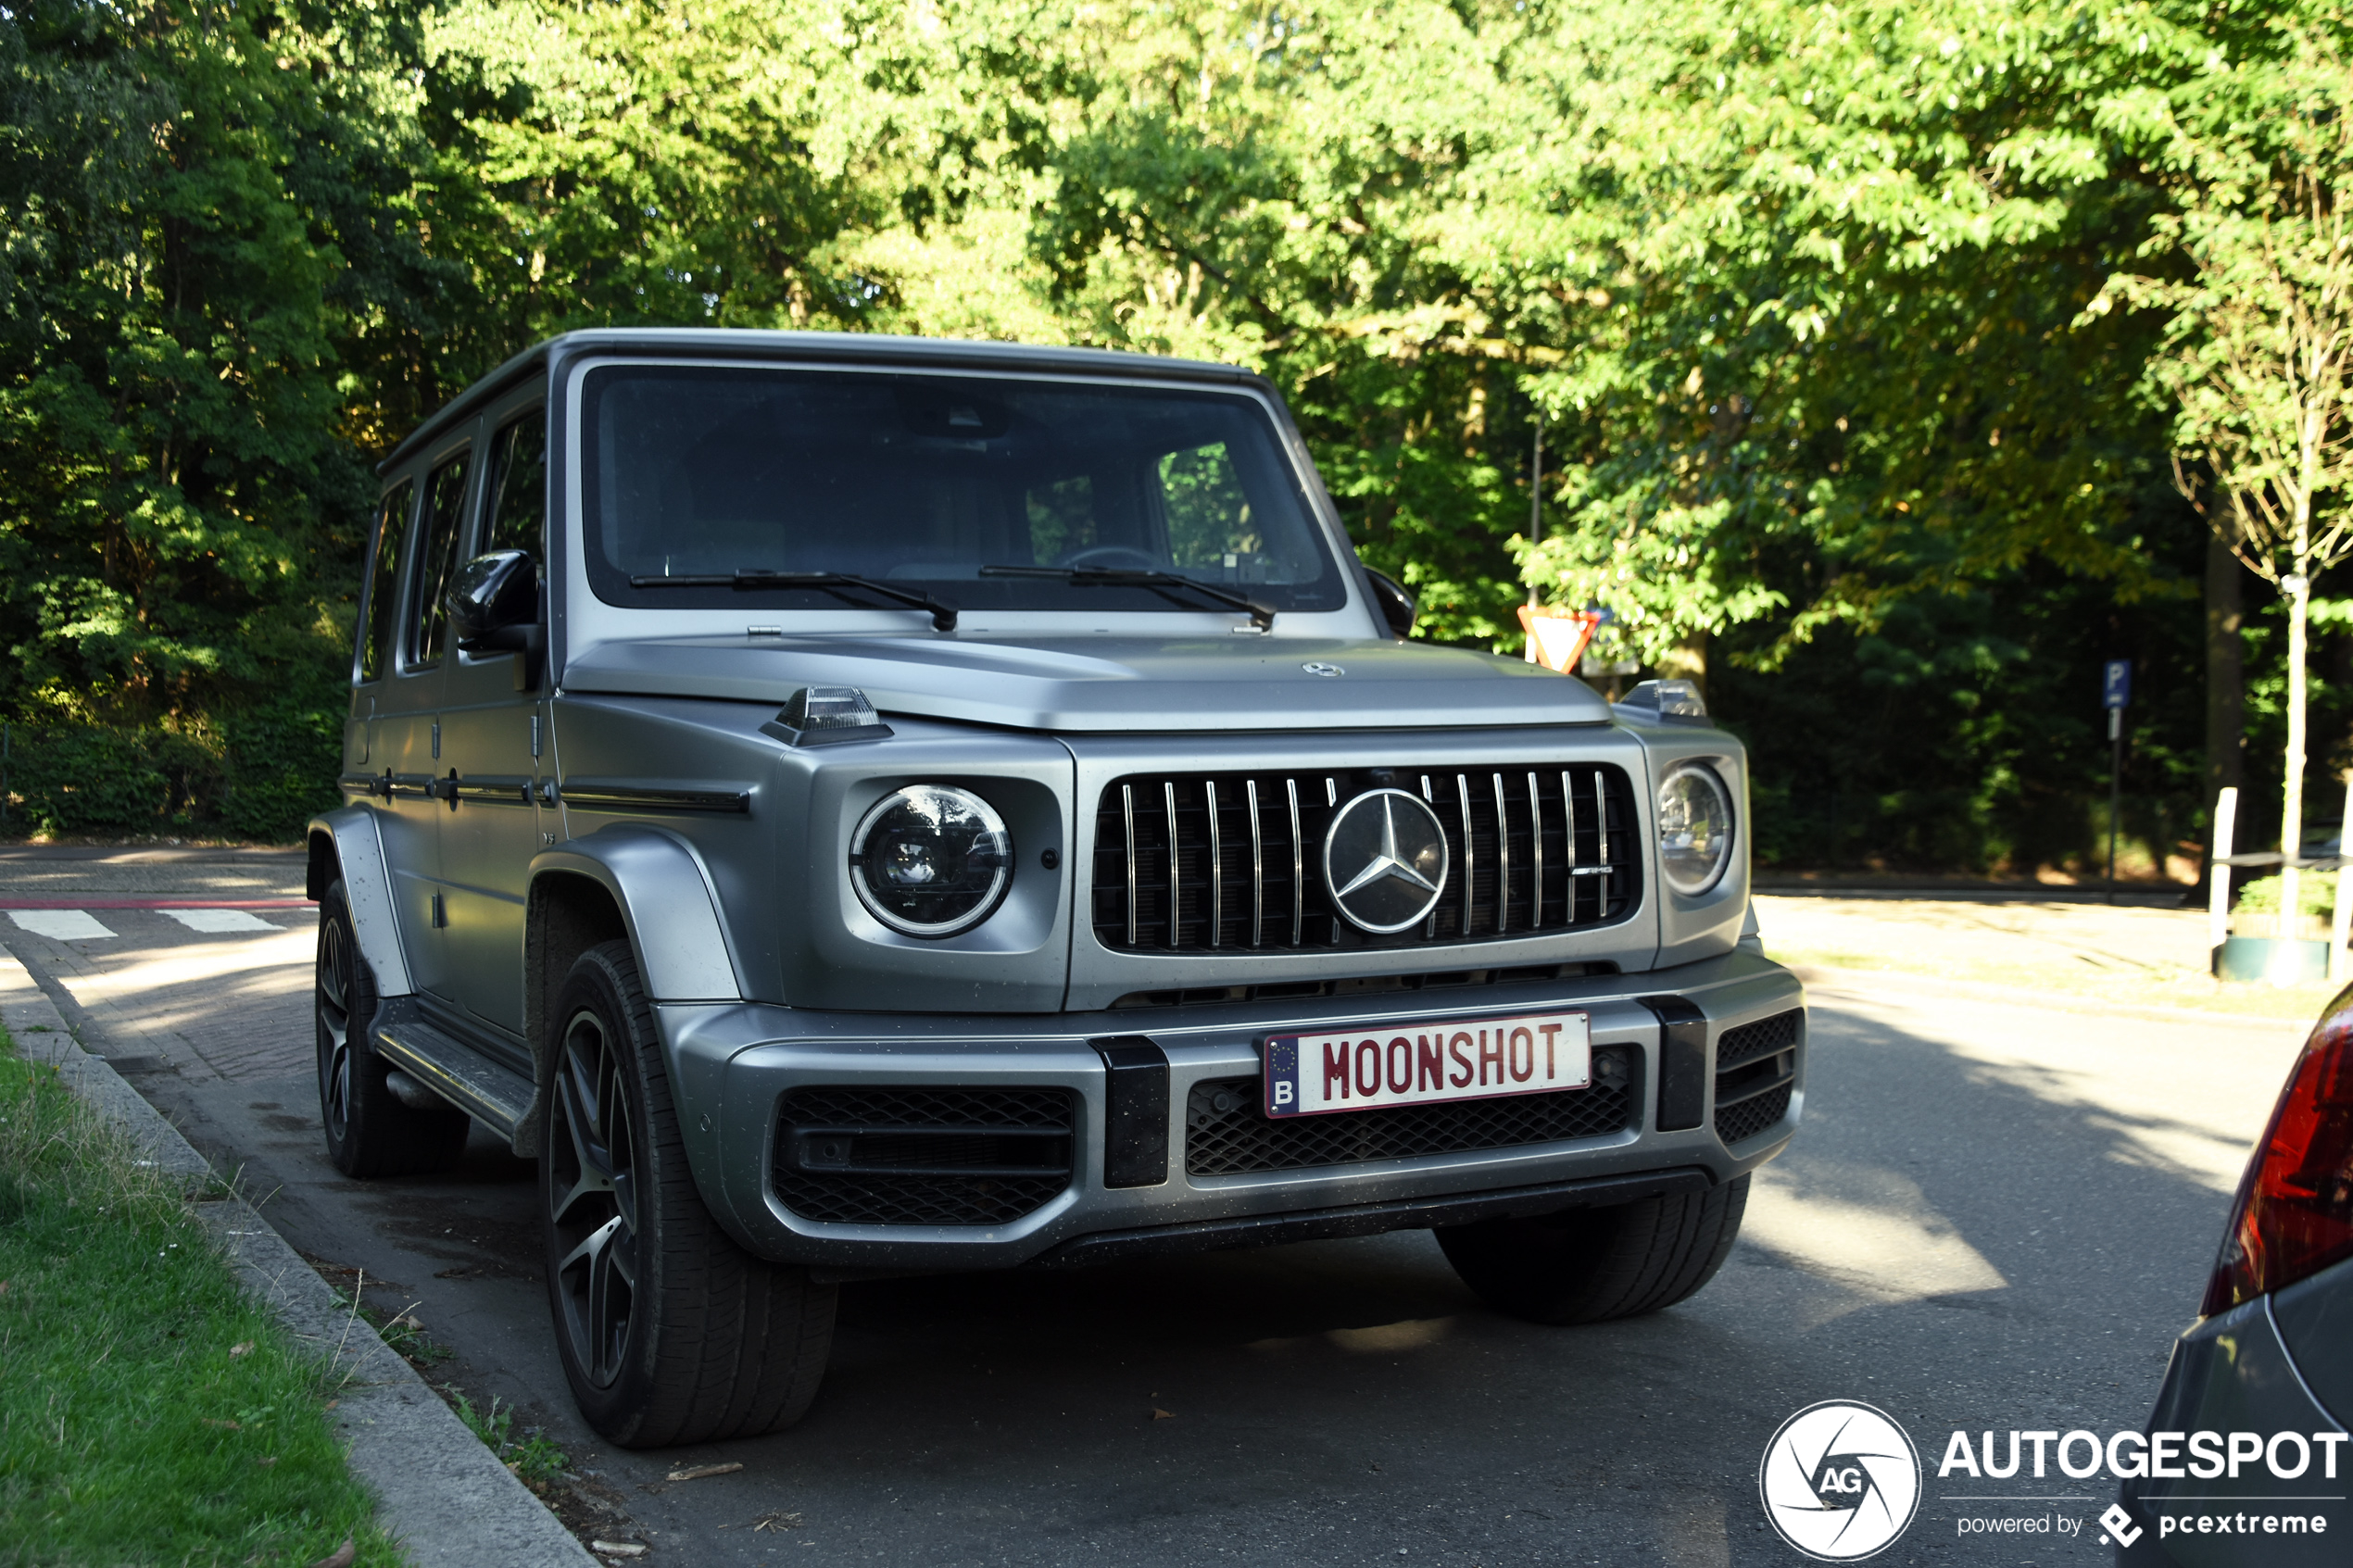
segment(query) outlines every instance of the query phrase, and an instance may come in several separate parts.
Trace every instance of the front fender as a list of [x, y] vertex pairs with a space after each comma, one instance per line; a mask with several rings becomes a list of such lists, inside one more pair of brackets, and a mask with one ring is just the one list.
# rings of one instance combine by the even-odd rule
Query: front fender
[[312, 818], [307, 830], [314, 838], [323, 834], [332, 843], [359, 950], [373, 972], [379, 996], [386, 998], [412, 994], [415, 988], [395, 911], [391, 882], [375, 812], [366, 807], [349, 806]]
[[749, 993], [711, 875], [695, 847], [675, 834], [640, 824], [617, 824], [540, 853], [531, 864], [533, 884], [550, 873], [585, 876], [606, 887], [620, 909], [648, 998], [655, 1001], [736, 1001]]

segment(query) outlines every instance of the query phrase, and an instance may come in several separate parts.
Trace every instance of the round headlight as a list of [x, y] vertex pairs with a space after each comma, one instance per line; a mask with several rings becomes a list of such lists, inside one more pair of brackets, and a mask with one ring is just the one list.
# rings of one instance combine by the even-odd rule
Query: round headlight
[[1656, 806], [1663, 877], [1674, 891], [1692, 896], [1705, 894], [1717, 884], [1730, 863], [1733, 839], [1733, 814], [1729, 790], [1715, 771], [1704, 765], [1686, 762], [1669, 771], [1660, 788]]
[[944, 937], [966, 931], [988, 917], [1001, 899], [1012, 877], [1013, 844], [1003, 821], [988, 803], [968, 791], [942, 785], [916, 784], [899, 789], [878, 802], [860, 821], [849, 846], [849, 875], [859, 898], [871, 914], [898, 932], [923, 937]]

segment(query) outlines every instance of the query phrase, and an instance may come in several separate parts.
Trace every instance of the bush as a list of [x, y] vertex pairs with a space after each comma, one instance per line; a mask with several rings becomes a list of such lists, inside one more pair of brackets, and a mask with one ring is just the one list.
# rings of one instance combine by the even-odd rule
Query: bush
[[6, 770], [10, 828], [39, 834], [106, 836], [209, 832], [274, 842], [295, 841], [310, 815], [335, 805], [342, 709], [296, 696], [220, 715], [208, 730], [64, 724], [9, 725]]
[[[2334, 917], [2336, 875], [2334, 872], [2306, 872], [2299, 877], [2298, 913], [2310, 916]], [[2233, 905], [2237, 912], [2257, 914], [2280, 912], [2283, 877], [2277, 873], [2243, 884]]]

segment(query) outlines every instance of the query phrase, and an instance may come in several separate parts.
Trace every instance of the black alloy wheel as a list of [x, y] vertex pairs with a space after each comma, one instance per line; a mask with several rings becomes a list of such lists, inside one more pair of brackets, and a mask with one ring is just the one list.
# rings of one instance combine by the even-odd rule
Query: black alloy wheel
[[546, 1016], [540, 1210], [557, 1348], [574, 1399], [588, 1424], [612, 1444], [639, 1449], [759, 1435], [792, 1424], [814, 1399], [830, 1348], [837, 1292], [810, 1281], [807, 1272], [751, 1256], [717, 1224], [692, 1174], [660, 1035], [628, 943], [615, 940], [586, 949], [573, 965]]
[[321, 1123], [330, 1160], [345, 1174], [364, 1179], [443, 1170], [462, 1153], [471, 1121], [462, 1111], [438, 1104], [420, 1109], [402, 1103], [387, 1084], [389, 1066], [368, 1044], [380, 1002], [374, 973], [359, 947], [343, 883], [338, 879], [322, 897], [314, 976], [314, 1017]]
[[352, 1043], [355, 991], [359, 982], [356, 945], [347, 922], [322, 915], [316, 967], [316, 999], [319, 1066], [322, 1119], [331, 1146], [347, 1138], [352, 1114]]
[[617, 1045], [595, 1010], [583, 1008], [566, 1021], [555, 1069], [547, 1130], [547, 1220], [554, 1241], [554, 1290], [560, 1325], [573, 1358], [596, 1388], [610, 1388], [626, 1364], [640, 1272], [635, 1134]]

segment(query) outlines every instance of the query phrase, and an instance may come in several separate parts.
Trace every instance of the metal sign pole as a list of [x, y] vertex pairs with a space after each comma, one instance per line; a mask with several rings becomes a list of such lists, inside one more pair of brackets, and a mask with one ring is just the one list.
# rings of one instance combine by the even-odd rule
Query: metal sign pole
[[2229, 935], [2229, 917], [2232, 885], [2232, 868], [2225, 863], [2234, 851], [2235, 817], [2239, 793], [2235, 785], [2220, 789], [2215, 808], [2209, 858], [2209, 950], [2215, 957], [2214, 966], [2219, 973], [2219, 954]]
[[2130, 698], [2131, 667], [2129, 660], [2111, 660], [2105, 665], [2103, 701], [2108, 719], [2108, 732], [2111, 744], [2111, 780], [2106, 902], [2115, 904], [2117, 886], [2116, 864], [2120, 799], [2121, 714]]

